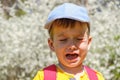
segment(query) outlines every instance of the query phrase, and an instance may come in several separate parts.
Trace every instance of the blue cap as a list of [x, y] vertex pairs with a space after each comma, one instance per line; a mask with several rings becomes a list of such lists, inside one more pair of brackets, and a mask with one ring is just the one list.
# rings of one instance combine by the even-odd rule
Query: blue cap
[[88, 15], [87, 9], [84, 7], [79, 6], [72, 3], [65, 3], [53, 9], [51, 12], [48, 16], [47, 23], [46, 21], [45, 27], [46, 29], [50, 29], [50, 27], [53, 21], [57, 19], [66, 18], [79, 21], [82, 22], [87, 22], [89, 24], [90, 23], [90, 19]]

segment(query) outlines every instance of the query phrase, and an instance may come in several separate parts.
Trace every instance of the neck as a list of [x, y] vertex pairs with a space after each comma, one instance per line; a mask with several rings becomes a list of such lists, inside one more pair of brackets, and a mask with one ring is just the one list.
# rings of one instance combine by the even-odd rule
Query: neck
[[83, 72], [84, 69], [82, 64], [76, 67], [68, 67], [63, 65], [59, 63], [59, 67], [64, 71], [68, 73], [76, 75], [77, 74]]

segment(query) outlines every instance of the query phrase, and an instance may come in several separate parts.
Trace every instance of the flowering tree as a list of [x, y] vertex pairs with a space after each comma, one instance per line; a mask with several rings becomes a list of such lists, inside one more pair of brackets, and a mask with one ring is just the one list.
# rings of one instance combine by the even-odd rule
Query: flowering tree
[[48, 36], [47, 32], [43, 27], [46, 20], [49, 12], [56, 6], [62, 3], [66, 2], [70, 2], [75, 3], [79, 5], [81, 4], [86, 5], [87, 9], [88, 8], [91, 19], [91, 34], [93, 37], [93, 41], [91, 47], [91, 48], [86, 59], [85, 64], [86, 64], [98, 70], [103, 74], [106, 79], [107, 80], [118, 80], [120, 79], [119, 75], [120, 71], [120, 40], [120, 15], [119, 17], [120, 9], [120, 1], [118, 0], [90, 0], [92, 1], [86, 0], [60, 0], [58, 3], [58, 0], [52, 0], [52, 3], [48, 0], [1, 0], [0, 3], [0, 80], [31, 80], [39, 69], [40, 69], [47, 65], [58, 62], [55, 56], [49, 49], [47, 45], [47, 40]]

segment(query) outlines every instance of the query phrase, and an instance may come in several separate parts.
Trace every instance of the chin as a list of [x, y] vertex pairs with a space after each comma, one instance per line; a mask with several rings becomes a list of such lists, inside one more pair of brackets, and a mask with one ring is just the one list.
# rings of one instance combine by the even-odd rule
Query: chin
[[73, 68], [82, 66], [82, 62], [81, 64], [76, 63], [72, 63], [68, 65], [68, 67]]

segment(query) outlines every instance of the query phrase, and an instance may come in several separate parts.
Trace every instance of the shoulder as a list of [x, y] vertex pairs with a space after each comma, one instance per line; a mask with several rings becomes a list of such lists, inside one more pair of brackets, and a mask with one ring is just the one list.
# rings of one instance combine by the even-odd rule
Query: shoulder
[[87, 72], [89, 76], [93, 76], [93, 74], [95, 74], [94, 77], [97, 76], [98, 80], [105, 80], [102, 74], [99, 72], [89, 67], [85, 66], [84, 65], [86, 72]]
[[98, 78], [98, 80], [105, 80], [103, 76], [100, 72], [96, 71], [95, 71]]
[[35, 76], [33, 80], [43, 80], [44, 76], [44, 74], [43, 69], [41, 70], [39, 70]]
[[45, 70], [49, 72], [54, 71], [52, 70], [56, 69], [56, 65], [52, 64], [54, 65], [50, 65], [38, 71], [33, 80], [44, 80], [44, 72]]

